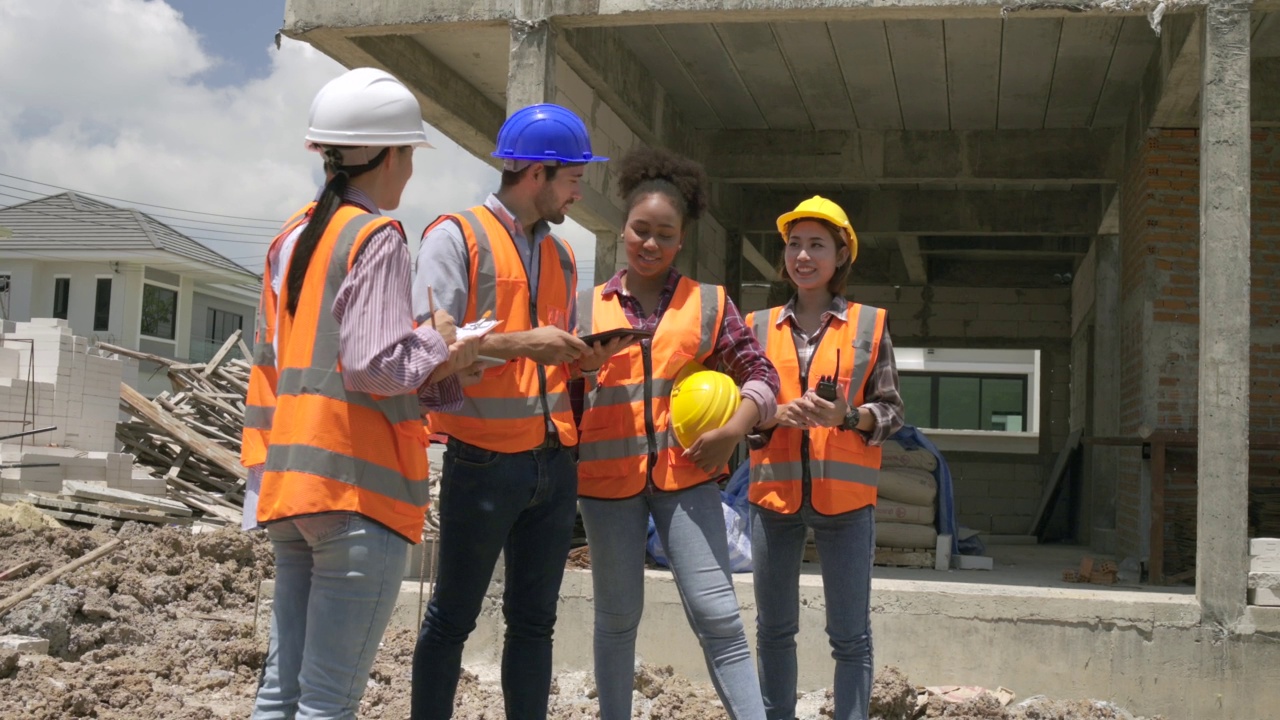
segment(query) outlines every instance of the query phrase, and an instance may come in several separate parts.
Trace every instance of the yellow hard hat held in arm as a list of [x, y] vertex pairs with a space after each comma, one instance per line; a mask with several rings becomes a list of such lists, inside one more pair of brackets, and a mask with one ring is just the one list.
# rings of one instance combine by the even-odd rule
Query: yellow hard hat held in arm
[[705, 432], [723, 427], [735, 415], [740, 403], [739, 389], [732, 379], [724, 373], [703, 369], [695, 363], [690, 363], [691, 372], [686, 375], [682, 370], [673, 387], [670, 404], [671, 424], [677, 440], [686, 450]]

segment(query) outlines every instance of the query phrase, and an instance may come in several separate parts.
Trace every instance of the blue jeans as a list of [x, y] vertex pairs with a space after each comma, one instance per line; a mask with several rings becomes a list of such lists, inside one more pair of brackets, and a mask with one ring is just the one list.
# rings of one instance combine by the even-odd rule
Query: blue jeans
[[355, 717], [381, 640], [395, 605], [404, 572], [408, 543], [404, 538], [359, 514], [336, 512], [271, 523], [266, 529], [276, 555], [276, 577], [268, 653], [251, 720], [343, 720]]
[[645, 551], [648, 518], [651, 513], [672, 569], [688, 620], [702, 646], [710, 677], [730, 717], [735, 720], [764, 719], [759, 681], [753, 664], [730, 574], [728, 548], [718, 486], [710, 482], [677, 492], [650, 491], [624, 500], [581, 499], [580, 505], [591, 551], [595, 619], [594, 658], [601, 720], [625, 720], [631, 718], [636, 636], [643, 609]]
[[450, 439], [444, 456], [440, 502], [441, 528], [437, 579], [413, 656], [412, 720], [441, 720], [452, 715], [464, 643], [474, 629], [500, 552], [505, 557], [505, 586], [503, 607], [506, 629], [502, 661], [502, 683], [507, 719], [546, 719], [551, 677], [552, 641], [560, 589], [576, 519], [577, 479], [576, 463], [568, 449], [553, 447], [512, 454], [494, 452]]
[[796, 638], [799, 627], [799, 577], [806, 536], [806, 526], [813, 528], [821, 564], [827, 621], [826, 629], [836, 663], [834, 680], [835, 720], [864, 720], [868, 719], [873, 670], [870, 613], [871, 570], [874, 556], [874, 506], [834, 516], [821, 515], [806, 502], [798, 513], [788, 515], [750, 506], [755, 594], [757, 606], [757, 654], [767, 716], [771, 720], [790, 720], [795, 717], [797, 679]]

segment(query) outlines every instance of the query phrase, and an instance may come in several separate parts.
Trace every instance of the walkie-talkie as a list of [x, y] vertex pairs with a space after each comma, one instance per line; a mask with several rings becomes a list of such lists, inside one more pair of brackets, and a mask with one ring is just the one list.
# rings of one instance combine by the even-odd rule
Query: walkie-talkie
[[815, 393], [818, 397], [831, 402], [837, 401], [838, 393], [838, 386], [837, 382], [840, 370], [840, 352], [838, 348], [836, 354], [837, 366], [835, 376], [820, 376]]

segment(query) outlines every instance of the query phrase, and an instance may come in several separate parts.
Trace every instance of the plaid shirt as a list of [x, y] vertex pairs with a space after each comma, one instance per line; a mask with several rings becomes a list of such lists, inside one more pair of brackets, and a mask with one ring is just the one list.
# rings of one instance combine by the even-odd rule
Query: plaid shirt
[[[862, 433], [870, 446], [881, 445], [904, 425], [904, 408], [899, 389], [899, 380], [889, 331], [887, 326], [883, 333], [876, 362], [868, 379], [864, 395], [864, 404], [860, 406], [875, 417], [876, 423], [872, 431]], [[789, 321], [800, 367], [807, 367], [810, 359], [832, 319], [836, 318], [848, 322], [848, 301], [843, 297], [834, 297], [828, 309], [823, 312], [819, 329], [810, 335], [795, 322], [795, 296], [783, 307], [778, 319], [779, 325]], [[763, 447], [771, 433], [751, 437], [752, 448]]]
[[[706, 363], [708, 367], [722, 366], [741, 388], [742, 397], [753, 401], [759, 410], [761, 421], [772, 417], [776, 412], [776, 400], [780, 387], [780, 380], [776, 370], [764, 354], [763, 349], [746, 324], [732, 300], [727, 297], [718, 339]], [[617, 296], [627, 319], [633, 328], [654, 331], [676, 290], [681, 274], [673, 268], [669, 272], [653, 312], [646, 316], [639, 302], [627, 292], [622, 282], [626, 269], [621, 270], [606, 282], [602, 290], [603, 297]], [[571, 388], [571, 392], [582, 392], [582, 383], [574, 383], [577, 389]]]

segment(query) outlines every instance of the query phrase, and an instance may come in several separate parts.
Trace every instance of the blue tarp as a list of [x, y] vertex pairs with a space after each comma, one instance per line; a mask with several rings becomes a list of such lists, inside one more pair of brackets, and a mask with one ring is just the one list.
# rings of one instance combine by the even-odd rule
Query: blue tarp
[[[750, 572], [752, 562], [748, 501], [749, 463], [743, 462], [737, 468], [720, 494], [730, 557], [730, 568], [732, 572]], [[651, 515], [648, 521], [648, 535], [646, 545], [648, 553], [660, 567], [668, 567], [668, 562]]]

